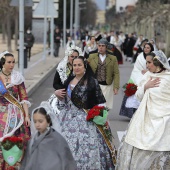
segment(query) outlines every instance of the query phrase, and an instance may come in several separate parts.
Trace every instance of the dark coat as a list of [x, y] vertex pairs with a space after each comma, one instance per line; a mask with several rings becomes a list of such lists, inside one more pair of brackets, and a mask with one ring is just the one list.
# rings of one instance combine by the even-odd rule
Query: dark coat
[[60, 32], [56, 33], [55, 31], [54, 36], [54, 42], [58, 44], [60, 44], [61, 37], [61, 33]]
[[24, 42], [26, 47], [31, 48], [33, 46], [34, 42], [34, 37], [32, 33], [25, 33], [24, 38]]
[[126, 53], [127, 57], [132, 57], [133, 55], [133, 48], [135, 44], [135, 40], [132, 38], [127, 37], [125, 40], [124, 45], [125, 51], [125, 55]]
[[43, 135], [33, 142], [32, 147], [30, 147], [30, 141], [28, 144], [24, 159], [23, 159], [20, 170], [76, 170], [76, 165], [69, 147], [66, 141], [59, 133], [52, 129], [51, 129], [44, 135]]

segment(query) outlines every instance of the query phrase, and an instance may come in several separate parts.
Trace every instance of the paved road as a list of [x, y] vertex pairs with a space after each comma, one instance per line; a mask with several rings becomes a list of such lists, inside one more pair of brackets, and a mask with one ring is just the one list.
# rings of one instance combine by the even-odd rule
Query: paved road
[[[119, 137], [120, 137], [122, 133], [118, 131], [122, 131], [126, 130], [127, 126], [128, 126], [129, 120], [128, 118], [119, 116], [119, 112], [122, 100], [124, 94], [121, 88], [120, 89], [119, 94], [116, 96], [115, 97], [113, 107], [113, 109], [109, 111], [109, 116], [110, 124], [114, 138], [115, 138], [115, 144], [117, 148], [119, 145]], [[53, 73], [43, 82], [35, 92], [31, 95], [29, 99], [32, 104], [30, 111], [31, 111], [41, 103], [41, 101], [46, 101], [51, 95], [54, 91], [52, 86], [54, 75], [56, 73]], [[132, 65], [131, 64], [126, 62], [124, 65], [120, 65], [119, 67], [121, 80], [120, 78], [120, 87], [122, 87], [128, 80], [132, 69]]]

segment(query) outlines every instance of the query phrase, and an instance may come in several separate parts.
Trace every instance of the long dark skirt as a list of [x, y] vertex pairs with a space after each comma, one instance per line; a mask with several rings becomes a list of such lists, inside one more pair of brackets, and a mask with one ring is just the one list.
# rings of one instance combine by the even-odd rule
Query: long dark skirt
[[129, 117], [127, 118], [132, 118], [133, 115], [137, 109], [135, 108], [127, 108], [125, 105], [128, 97], [125, 95], [124, 96], [121, 107], [119, 115]]

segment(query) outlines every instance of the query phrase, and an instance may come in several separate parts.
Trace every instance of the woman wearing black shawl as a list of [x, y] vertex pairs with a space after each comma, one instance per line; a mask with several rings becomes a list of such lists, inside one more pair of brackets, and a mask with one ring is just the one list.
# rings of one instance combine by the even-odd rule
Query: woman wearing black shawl
[[86, 118], [87, 114], [86, 110], [91, 108], [96, 105], [105, 103], [106, 102], [99, 85], [96, 79], [94, 78], [93, 73], [90, 67], [83, 57], [78, 57], [73, 60], [73, 71], [74, 77], [71, 73], [65, 83], [65, 87], [67, 91], [67, 96], [64, 101], [65, 105], [58, 116], [60, 121], [61, 128], [61, 132], [67, 141], [72, 152], [74, 158], [77, 164], [78, 170], [84, 169], [93, 170], [97, 170], [114, 169], [113, 161], [113, 157], [115, 157], [115, 152], [111, 154], [110, 149], [106, 143], [107, 143], [102, 135], [99, 131], [98, 127], [91, 121], [87, 121]]

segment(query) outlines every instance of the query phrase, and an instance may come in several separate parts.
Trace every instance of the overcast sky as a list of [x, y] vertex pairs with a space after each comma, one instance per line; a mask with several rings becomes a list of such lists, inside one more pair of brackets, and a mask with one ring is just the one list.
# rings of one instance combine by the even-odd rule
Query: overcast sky
[[95, 0], [97, 5], [100, 10], [105, 10], [105, 0]]

